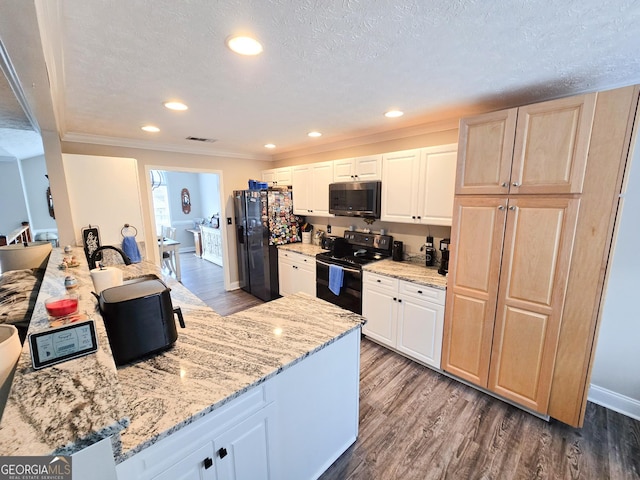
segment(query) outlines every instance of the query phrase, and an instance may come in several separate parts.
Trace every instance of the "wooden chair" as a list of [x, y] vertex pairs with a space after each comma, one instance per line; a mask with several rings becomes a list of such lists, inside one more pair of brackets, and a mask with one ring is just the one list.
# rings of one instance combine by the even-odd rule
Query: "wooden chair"
[[164, 242], [168, 239], [175, 240], [176, 238], [176, 228], [172, 227], [164, 226], [162, 228], [162, 235], [160, 239], [160, 250], [162, 265], [170, 271], [175, 273], [175, 262], [172, 258], [172, 252], [165, 250]]

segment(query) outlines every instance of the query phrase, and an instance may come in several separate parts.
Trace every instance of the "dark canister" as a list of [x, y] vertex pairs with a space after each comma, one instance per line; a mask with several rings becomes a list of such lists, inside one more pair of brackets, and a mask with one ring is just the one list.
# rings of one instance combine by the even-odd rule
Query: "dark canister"
[[402, 261], [403, 259], [403, 242], [401, 241], [393, 241], [392, 250], [392, 259], [395, 261]]
[[424, 251], [425, 251], [425, 266], [433, 266], [435, 262], [436, 255], [436, 251], [433, 245], [433, 236], [427, 236], [426, 239]]

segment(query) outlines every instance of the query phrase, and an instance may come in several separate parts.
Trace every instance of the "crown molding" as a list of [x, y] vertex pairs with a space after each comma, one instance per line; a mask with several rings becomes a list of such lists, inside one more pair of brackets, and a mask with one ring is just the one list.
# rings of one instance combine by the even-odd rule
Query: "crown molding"
[[458, 129], [459, 125], [459, 118], [453, 118], [445, 120], [426, 123], [393, 129], [389, 129], [377, 131], [369, 131], [363, 134], [324, 143], [316, 145], [290, 149], [273, 155], [273, 160], [282, 160], [332, 151], [360, 146], [412, 137], [426, 134]]
[[232, 158], [248, 160], [269, 161], [273, 160], [272, 156], [268, 155], [246, 154], [236, 152], [222, 151], [216, 150], [208, 146], [193, 145], [189, 146], [163, 143], [125, 138], [94, 135], [69, 132], [64, 134], [62, 141], [67, 142], [92, 144], [149, 150], [201, 155], [225, 158]]

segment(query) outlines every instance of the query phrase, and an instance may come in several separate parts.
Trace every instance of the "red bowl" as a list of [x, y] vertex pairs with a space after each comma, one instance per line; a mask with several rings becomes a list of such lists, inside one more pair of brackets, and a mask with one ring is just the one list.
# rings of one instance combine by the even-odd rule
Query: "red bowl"
[[77, 312], [78, 308], [78, 298], [71, 296], [64, 297], [59, 297], [51, 298], [45, 301], [45, 306], [47, 311], [51, 316], [56, 317], [60, 317], [68, 315]]

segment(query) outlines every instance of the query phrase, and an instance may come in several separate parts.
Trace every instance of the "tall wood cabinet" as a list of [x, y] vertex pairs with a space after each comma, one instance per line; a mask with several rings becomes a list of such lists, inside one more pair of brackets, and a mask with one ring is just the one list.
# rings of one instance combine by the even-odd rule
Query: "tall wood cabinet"
[[628, 88], [574, 97], [469, 118], [461, 121], [444, 334], [442, 369], [527, 408], [576, 426], [583, 424], [589, 374], [614, 227], [617, 205], [628, 152], [630, 134], [637, 105], [638, 89]]

